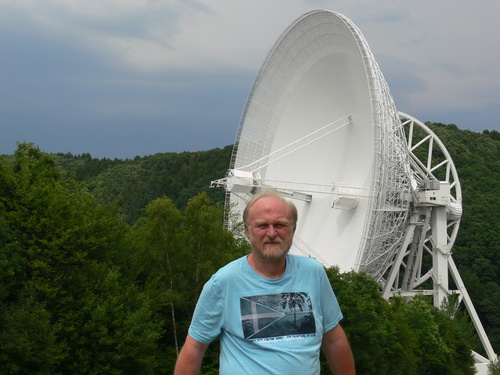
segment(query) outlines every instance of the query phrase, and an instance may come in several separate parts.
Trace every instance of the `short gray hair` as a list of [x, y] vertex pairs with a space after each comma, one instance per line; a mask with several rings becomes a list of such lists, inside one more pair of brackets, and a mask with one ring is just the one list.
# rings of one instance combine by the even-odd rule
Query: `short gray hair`
[[291, 219], [294, 226], [297, 222], [298, 218], [298, 214], [297, 209], [294, 203], [284, 198], [282, 194], [279, 193], [276, 189], [272, 188], [266, 188], [261, 190], [250, 199], [247, 203], [242, 215], [244, 224], [248, 224], [248, 219], [250, 210], [255, 203], [262, 198], [267, 197], [274, 197], [279, 199], [285, 203], [289, 207], [291, 215]]

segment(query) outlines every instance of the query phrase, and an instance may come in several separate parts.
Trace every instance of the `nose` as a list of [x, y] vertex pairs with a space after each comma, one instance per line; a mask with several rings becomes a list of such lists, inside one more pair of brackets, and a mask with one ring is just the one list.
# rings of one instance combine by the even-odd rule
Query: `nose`
[[277, 231], [275, 227], [272, 224], [268, 226], [267, 231], [267, 236], [271, 237], [275, 237], [277, 235]]

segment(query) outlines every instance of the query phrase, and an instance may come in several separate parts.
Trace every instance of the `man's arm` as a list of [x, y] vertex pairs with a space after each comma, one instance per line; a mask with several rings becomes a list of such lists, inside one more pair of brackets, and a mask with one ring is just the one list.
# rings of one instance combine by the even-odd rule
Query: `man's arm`
[[354, 361], [348, 340], [342, 327], [338, 323], [338, 325], [323, 335], [322, 343], [322, 347], [332, 371], [336, 375], [355, 375], [355, 368]]
[[179, 354], [176, 364], [174, 375], [195, 375], [199, 374], [200, 369], [203, 358], [208, 347], [208, 344], [204, 344], [194, 340], [189, 334], [186, 339], [185, 343]]

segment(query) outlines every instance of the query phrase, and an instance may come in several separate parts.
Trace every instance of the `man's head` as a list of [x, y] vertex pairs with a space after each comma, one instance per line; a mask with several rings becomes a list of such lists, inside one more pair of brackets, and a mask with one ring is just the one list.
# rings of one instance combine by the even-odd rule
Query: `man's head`
[[248, 203], [243, 213], [243, 217], [245, 228], [245, 232], [250, 241], [253, 253], [264, 260], [276, 261], [284, 259], [292, 244], [293, 236], [296, 228], [297, 216], [297, 210], [294, 204], [284, 199], [279, 193], [272, 189], [266, 189], [253, 197]]

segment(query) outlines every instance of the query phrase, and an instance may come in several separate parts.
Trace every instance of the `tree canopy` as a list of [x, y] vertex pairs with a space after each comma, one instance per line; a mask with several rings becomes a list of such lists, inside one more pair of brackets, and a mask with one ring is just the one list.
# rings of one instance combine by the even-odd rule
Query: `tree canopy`
[[[228, 262], [249, 252], [248, 244], [242, 237], [224, 229], [224, 191], [207, 188], [210, 181], [224, 176], [230, 159], [231, 146], [204, 152], [159, 154], [127, 160], [94, 159], [90, 155], [48, 154], [31, 144], [21, 143], [14, 154], [0, 156], [0, 370], [10, 374], [171, 374], [180, 347], [183, 343], [196, 301], [203, 285], [216, 270]], [[352, 344], [359, 374], [472, 374], [471, 348], [477, 350], [471, 325], [463, 311], [451, 301], [446, 309], [438, 310], [425, 298], [383, 300], [377, 283], [362, 273], [342, 273], [332, 267], [327, 272], [344, 314], [343, 326]], [[428, 124], [442, 140], [453, 158], [462, 184], [464, 213], [453, 255], [494, 347], [498, 350], [500, 332], [499, 243], [500, 228], [499, 205], [499, 140], [496, 132], [475, 133], [460, 130], [454, 125]], [[218, 347], [211, 344], [203, 365], [203, 374], [218, 373]]]

